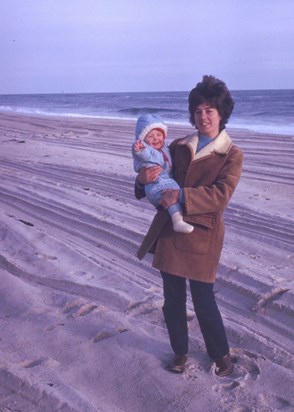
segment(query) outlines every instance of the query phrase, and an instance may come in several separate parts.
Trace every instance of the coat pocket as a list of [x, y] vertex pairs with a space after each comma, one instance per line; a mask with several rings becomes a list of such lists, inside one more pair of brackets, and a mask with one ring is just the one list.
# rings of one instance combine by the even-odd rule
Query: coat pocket
[[189, 223], [201, 226], [205, 228], [213, 229], [215, 224], [215, 217], [210, 215], [184, 215], [184, 220]]
[[200, 225], [194, 225], [194, 229], [192, 233], [188, 234], [176, 233], [174, 231], [174, 242], [175, 248], [184, 252], [199, 255], [205, 255], [209, 253], [212, 240], [213, 236], [213, 230], [204, 226]]

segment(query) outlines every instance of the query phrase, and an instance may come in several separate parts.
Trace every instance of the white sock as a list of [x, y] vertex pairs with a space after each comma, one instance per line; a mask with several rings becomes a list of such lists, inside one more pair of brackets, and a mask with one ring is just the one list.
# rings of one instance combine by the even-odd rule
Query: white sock
[[183, 216], [180, 212], [176, 212], [170, 217], [172, 217], [173, 227], [174, 231], [184, 233], [190, 233], [193, 231], [194, 227], [191, 225], [185, 222], [184, 223]]

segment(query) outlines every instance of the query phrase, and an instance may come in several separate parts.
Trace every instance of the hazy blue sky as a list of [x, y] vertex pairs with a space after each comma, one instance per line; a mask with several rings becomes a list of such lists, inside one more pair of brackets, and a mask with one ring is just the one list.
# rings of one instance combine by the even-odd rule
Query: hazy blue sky
[[5, 0], [1, 0], [0, 35], [0, 94], [11, 93], [107, 92], [132, 91], [189, 91], [204, 74], [212, 74], [224, 80], [231, 89], [259, 89], [294, 88], [294, 0]]

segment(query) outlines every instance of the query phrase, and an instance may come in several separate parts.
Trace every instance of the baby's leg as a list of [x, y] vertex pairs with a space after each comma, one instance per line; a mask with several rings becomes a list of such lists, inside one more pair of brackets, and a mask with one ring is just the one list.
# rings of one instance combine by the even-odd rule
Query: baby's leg
[[[153, 205], [157, 207], [160, 203], [161, 198], [163, 190], [172, 188], [175, 189], [180, 188], [177, 184], [173, 179], [169, 178], [159, 178], [157, 182], [152, 183], [145, 185], [145, 189], [146, 195], [148, 199]], [[173, 226], [174, 231], [184, 233], [190, 233], [193, 231], [194, 227], [183, 220], [183, 210], [181, 205], [178, 201], [178, 203], [174, 204], [167, 209], [172, 218]]]
[[185, 222], [183, 219], [182, 207], [180, 203], [179, 202], [175, 204], [174, 204], [168, 208], [168, 210], [171, 216], [173, 224], [173, 228], [175, 232], [187, 233], [191, 233], [193, 231], [194, 227], [191, 225]]
[[145, 191], [147, 198], [151, 204], [152, 204], [156, 207], [158, 207], [160, 203], [161, 197], [161, 186], [159, 186], [158, 182], [152, 182], [154, 183], [146, 184], [145, 187]]

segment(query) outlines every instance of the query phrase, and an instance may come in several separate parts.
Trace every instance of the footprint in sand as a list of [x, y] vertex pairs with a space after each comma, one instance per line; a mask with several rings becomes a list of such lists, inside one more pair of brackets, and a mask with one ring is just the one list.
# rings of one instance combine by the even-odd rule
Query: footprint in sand
[[41, 358], [34, 360], [26, 361], [21, 363], [19, 366], [22, 368], [32, 368], [41, 365], [45, 362], [46, 362], [48, 358], [43, 357], [45, 358]]
[[203, 368], [199, 365], [195, 363], [190, 363], [189, 361], [184, 372], [182, 376], [183, 376], [183, 378], [189, 381], [194, 381], [198, 378], [199, 372], [200, 374], [203, 370]]
[[[244, 386], [247, 383], [256, 381], [260, 375], [260, 369], [258, 365], [259, 359], [264, 359], [264, 358], [256, 354], [246, 350], [236, 349], [231, 350], [232, 357], [232, 361], [234, 364], [234, 369], [232, 374], [226, 377], [218, 378], [215, 374], [215, 378], [220, 382], [212, 387], [217, 392], [225, 390], [226, 391], [231, 391]], [[214, 369], [212, 368], [212, 374]]]
[[292, 403], [285, 399], [284, 398], [275, 396], [267, 392], [260, 394], [259, 398], [261, 403], [267, 407], [273, 408], [270, 410], [278, 411], [282, 410], [286, 412], [290, 412], [294, 410], [294, 402]]
[[50, 260], [58, 260], [58, 258], [56, 256], [48, 255], [40, 253], [36, 253], [36, 255], [39, 259]]
[[129, 315], [133, 316], [142, 315], [147, 315], [151, 313], [160, 309], [161, 309], [162, 305], [162, 301], [160, 300], [156, 300], [151, 297], [150, 299], [149, 295], [145, 300], [146, 301], [142, 301], [136, 302], [132, 304], [126, 309], [126, 313]]
[[[215, 376], [218, 382], [218, 383], [212, 386], [213, 391], [218, 394], [219, 397], [221, 410], [229, 410], [232, 412], [251, 412], [252, 409], [245, 406], [235, 406], [236, 399], [242, 394], [242, 389], [245, 385], [254, 383], [260, 376], [261, 372], [259, 366], [260, 363], [266, 359], [262, 356], [246, 350], [236, 349], [231, 350], [232, 355], [232, 359], [235, 366], [233, 373], [226, 377], [219, 378]], [[294, 404], [288, 399], [283, 398], [267, 392], [260, 393], [256, 402], [260, 405], [260, 409], [255, 410], [273, 410], [294, 411]], [[240, 392], [236, 393], [240, 388]]]
[[49, 326], [44, 329], [44, 331], [49, 332], [55, 329], [60, 326], [64, 326], [66, 324], [62, 323], [56, 323], [58, 324], [54, 324]]
[[101, 341], [112, 337], [125, 332], [129, 330], [128, 329], [122, 328], [119, 329], [111, 331], [104, 331], [99, 333], [92, 339], [94, 343], [97, 343]]
[[83, 279], [90, 280], [94, 279], [95, 277], [94, 275], [88, 272], [82, 271], [74, 271], [70, 272], [71, 277], [72, 276], [83, 277]]
[[63, 312], [70, 315], [74, 318], [76, 318], [87, 315], [88, 314], [94, 310], [97, 309], [97, 305], [92, 303], [84, 303], [84, 302], [80, 300], [76, 300], [74, 301], [68, 302]]
[[[26, 369], [33, 368], [39, 366], [44, 366], [48, 369], [49, 368], [54, 368], [58, 366], [59, 364], [59, 362], [51, 358], [43, 357], [32, 360], [28, 360], [20, 363], [19, 366], [20, 367]], [[0, 411], [1, 412], [1, 408]]]
[[97, 305], [95, 304], [83, 304], [77, 311], [73, 316], [74, 318], [84, 316], [88, 314], [97, 308]]

